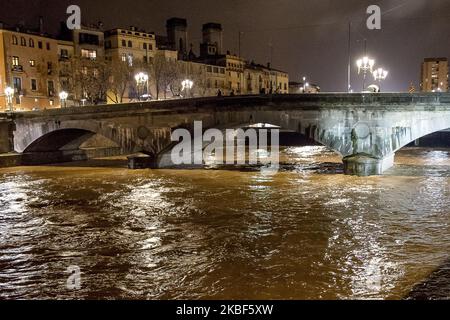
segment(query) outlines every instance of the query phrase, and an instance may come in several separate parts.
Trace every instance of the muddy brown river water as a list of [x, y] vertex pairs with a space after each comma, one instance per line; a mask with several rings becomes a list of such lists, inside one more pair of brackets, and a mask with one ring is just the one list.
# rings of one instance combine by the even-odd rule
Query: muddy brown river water
[[[221, 170], [127, 170], [122, 159], [107, 159], [54, 166], [26, 167], [0, 169], [0, 299], [66, 299], [70, 298], [99, 299], [346, 299], [352, 298], [402, 299], [419, 283], [424, 281], [450, 258], [450, 150], [405, 149], [398, 153], [395, 167], [382, 176], [363, 178], [342, 175], [338, 157], [323, 147], [299, 147], [282, 149], [282, 169], [277, 175], [267, 176], [255, 171]], [[81, 269], [81, 290], [75, 291], [67, 289], [67, 267], [76, 265]]]

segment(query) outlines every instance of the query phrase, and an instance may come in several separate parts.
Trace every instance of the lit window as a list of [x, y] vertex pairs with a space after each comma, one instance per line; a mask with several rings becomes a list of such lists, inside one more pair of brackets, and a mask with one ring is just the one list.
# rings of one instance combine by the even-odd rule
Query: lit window
[[81, 52], [81, 56], [84, 58], [88, 58], [94, 60], [97, 58], [97, 54], [96, 50], [92, 50], [82, 49]]
[[128, 64], [130, 67], [133, 66], [133, 54], [128, 54]]
[[31, 67], [35, 67], [36, 65], [36, 61], [34, 60], [30, 60], [29, 63]]
[[26, 46], [26, 39], [23, 37], [21, 37], [21, 46]]
[[19, 64], [19, 57], [15, 56], [13, 56], [12, 61], [13, 66], [18, 66]]
[[127, 56], [125, 53], [121, 55], [123, 56], [120, 58], [122, 58], [122, 62], [127, 62]]
[[18, 38], [17, 37], [13, 35], [12, 37], [12, 41], [13, 45], [18, 45]]

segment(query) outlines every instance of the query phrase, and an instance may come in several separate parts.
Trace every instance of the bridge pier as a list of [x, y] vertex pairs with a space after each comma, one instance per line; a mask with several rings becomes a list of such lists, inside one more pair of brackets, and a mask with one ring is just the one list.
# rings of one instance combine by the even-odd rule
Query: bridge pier
[[394, 160], [395, 154], [392, 155], [383, 159], [377, 159], [364, 154], [358, 154], [343, 158], [344, 168], [344, 173], [348, 175], [365, 176], [382, 175], [383, 173], [394, 165]]

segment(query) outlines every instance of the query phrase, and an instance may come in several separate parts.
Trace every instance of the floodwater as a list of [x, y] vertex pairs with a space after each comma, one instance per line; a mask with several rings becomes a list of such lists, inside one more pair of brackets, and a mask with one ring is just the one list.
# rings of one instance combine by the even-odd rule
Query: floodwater
[[[293, 147], [282, 150], [282, 170], [274, 175], [264, 175], [257, 171], [221, 170], [127, 170], [121, 158], [52, 166], [28, 167], [0, 169], [0, 299], [316, 299], [401, 299], [407, 296], [414, 286], [424, 281], [450, 257], [450, 150], [405, 149], [398, 153], [395, 167], [380, 177], [361, 178], [342, 175], [339, 157], [322, 147]], [[80, 290], [67, 287], [69, 266], [77, 266], [81, 269]]]

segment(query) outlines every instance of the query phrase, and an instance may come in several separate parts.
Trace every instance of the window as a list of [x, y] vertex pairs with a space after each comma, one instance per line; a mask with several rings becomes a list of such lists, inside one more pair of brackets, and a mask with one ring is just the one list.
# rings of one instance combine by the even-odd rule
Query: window
[[35, 79], [31, 79], [31, 90], [33, 91], [37, 91], [37, 80]]
[[122, 47], [126, 47], [126, 40], [122, 40]]
[[128, 41], [128, 47], [132, 48], [133, 47], [132, 42], [133, 41]]
[[18, 38], [17, 37], [13, 35], [12, 37], [12, 41], [13, 45], [18, 45]]
[[23, 37], [21, 37], [21, 46], [26, 46], [26, 39]]
[[145, 49], [147, 49], [147, 44], [145, 42], [143, 45], [143, 49], [147, 50]]
[[152, 44], [148, 44], [148, 48], [149, 50], [153, 50], [153, 48]]
[[61, 57], [63, 58], [67, 58], [69, 57], [69, 53], [67, 49], [61, 49], [60, 54]]
[[98, 35], [87, 33], [80, 33], [79, 36], [79, 43], [82, 44], [86, 44], [99, 46], [100, 44], [100, 40]]
[[34, 48], [35, 46], [34, 41], [31, 37], [29, 40], [29, 47]]
[[18, 77], [14, 77], [13, 80], [13, 81], [15, 92], [20, 94], [22, 90], [22, 79]]
[[122, 62], [127, 62], [127, 55], [124, 53], [123, 52], [121, 59], [122, 57]]
[[42, 41], [38, 41], [38, 48], [41, 49], [43, 48], [43, 44]]
[[81, 52], [81, 56], [84, 58], [88, 58], [94, 60], [96, 59], [97, 55], [97, 54], [96, 50], [92, 50], [82, 49]]
[[128, 54], [128, 64], [131, 68], [133, 65], [133, 54]]
[[19, 64], [19, 57], [15, 56], [13, 56], [12, 59], [12, 65], [14, 66], [18, 66]]
[[35, 67], [36, 65], [36, 61], [34, 60], [29, 60], [29, 64], [31, 67]]
[[48, 89], [48, 95], [49, 97], [53, 97], [55, 93], [54, 87], [54, 83], [53, 80], [49, 80], [47, 83]]
[[51, 49], [50, 45], [51, 44], [47, 42], [46, 45], [47, 50], [50, 50]]

